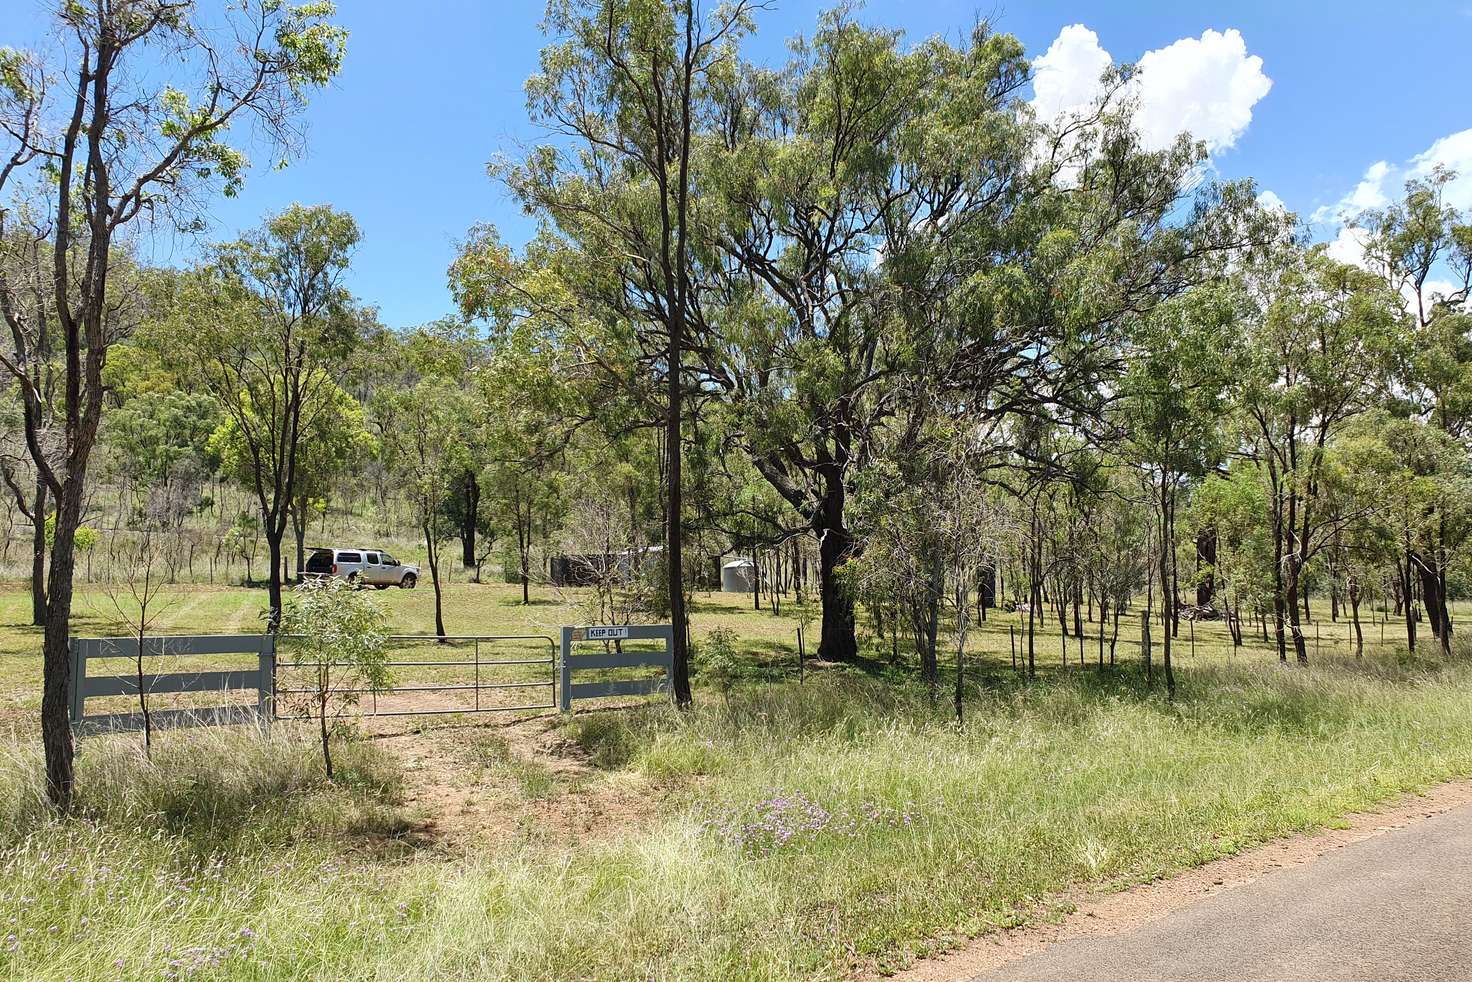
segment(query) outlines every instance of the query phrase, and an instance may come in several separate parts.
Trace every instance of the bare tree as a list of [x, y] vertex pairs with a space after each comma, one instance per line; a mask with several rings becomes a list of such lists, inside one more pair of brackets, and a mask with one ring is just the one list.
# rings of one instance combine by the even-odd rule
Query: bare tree
[[165, 614], [177, 604], [177, 595], [170, 595], [163, 590], [167, 578], [164, 570], [175, 561], [175, 546], [164, 527], [150, 515], [133, 542], [125, 548], [122, 563], [114, 566], [104, 588], [110, 604], [119, 620], [128, 626], [129, 636], [138, 643], [134, 658], [134, 682], [143, 728], [145, 752], [151, 757], [153, 731], [148, 674], [145, 670], [148, 637], [155, 632]]

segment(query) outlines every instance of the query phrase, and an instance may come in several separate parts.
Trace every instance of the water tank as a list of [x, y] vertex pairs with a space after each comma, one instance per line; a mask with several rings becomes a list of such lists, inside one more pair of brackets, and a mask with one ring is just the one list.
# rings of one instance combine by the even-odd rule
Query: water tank
[[755, 581], [755, 565], [751, 559], [738, 557], [722, 565], [721, 582], [723, 592], [744, 593], [749, 593], [753, 592]]

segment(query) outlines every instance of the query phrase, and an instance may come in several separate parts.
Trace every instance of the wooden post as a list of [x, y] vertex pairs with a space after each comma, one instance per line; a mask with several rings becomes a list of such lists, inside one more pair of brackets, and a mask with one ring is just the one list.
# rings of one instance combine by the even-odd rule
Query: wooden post
[[258, 658], [258, 698], [257, 713], [261, 726], [268, 730], [274, 717], [275, 680], [276, 666], [276, 638], [274, 634], [264, 634]]
[[799, 679], [801, 685], [805, 680], [805, 655], [803, 631], [802, 626], [798, 624], [797, 631], [797, 635], [799, 654]]
[[88, 642], [74, 638], [69, 641], [69, 649], [71, 665], [70, 692], [70, 716], [73, 727], [81, 723], [84, 715], [85, 696], [83, 690], [85, 679], [85, 668], [90, 650], [87, 646]]
[[1193, 659], [1196, 653], [1195, 648], [1194, 625], [1194, 617], [1187, 622], [1190, 624], [1190, 653]]
[[570, 654], [572, 638], [572, 626], [562, 626], [560, 635], [559, 656], [559, 707], [562, 712], [569, 712], [571, 708], [571, 673]]
[[1011, 652], [1011, 656], [1012, 668], [1017, 669], [1017, 654], [1015, 642], [1015, 636], [1014, 625], [1009, 624], [1009, 648]]

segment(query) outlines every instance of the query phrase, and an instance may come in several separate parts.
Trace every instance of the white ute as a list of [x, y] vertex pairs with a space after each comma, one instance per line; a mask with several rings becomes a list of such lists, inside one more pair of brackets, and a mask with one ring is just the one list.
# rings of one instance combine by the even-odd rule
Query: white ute
[[354, 549], [315, 547], [306, 563], [304, 572], [305, 576], [342, 578], [355, 587], [372, 586], [379, 590], [394, 586], [412, 590], [416, 586], [420, 567], [402, 563], [384, 550], [358, 548]]

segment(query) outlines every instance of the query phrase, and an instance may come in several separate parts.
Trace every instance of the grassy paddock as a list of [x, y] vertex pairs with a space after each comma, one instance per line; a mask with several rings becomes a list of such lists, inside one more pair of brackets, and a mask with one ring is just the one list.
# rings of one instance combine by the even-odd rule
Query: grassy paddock
[[0, 920], [16, 919], [0, 949], [0, 974], [21, 979], [187, 977], [274, 978], [834, 978], [865, 959], [889, 966], [957, 937], [1045, 914], [1049, 897], [1078, 881], [1118, 886], [1165, 874], [1279, 834], [1315, 827], [1402, 791], [1472, 772], [1472, 666], [1401, 658], [1283, 670], [1260, 657], [1194, 665], [1178, 702], [1169, 706], [1132, 670], [1060, 673], [1029, 683], [987, 664], [968, 687], [968, 723], [961, 729], [914, 684], [828, 669], [807, 681], [746, 685], [683, 716], [664, 708], [582, 714], [562, 726], [600, 768], [660, 790], [662, 805], [653, 825], [575, 848], [545, 836], [457, 856], [405, 843], [394, 765], [364, 741], [350, 745], [347, 781], [321, 782], [309, 742], [286, 734], [265, 741], [248, 733], [168, 734], [151, 763], [127, 740], [87, 744], [82, 760], [83, 802], [79, 819], [52, 821], [38, 805], [37, 759], [18, 739], [0, 770], [7, 832], [0, 860]]

